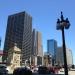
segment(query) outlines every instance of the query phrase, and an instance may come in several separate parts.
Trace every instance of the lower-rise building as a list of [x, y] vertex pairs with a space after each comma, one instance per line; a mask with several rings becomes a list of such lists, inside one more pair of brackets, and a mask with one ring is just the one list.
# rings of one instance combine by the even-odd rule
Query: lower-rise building
[[12, 72], [13, 72], [14, 69], [18, 67], [20, 67], [20, 60], [21, 50], [16, 46], [15, 46], [9, 50], [8, 55], [7, 61], [7, 65], [11, 73]]
[[52, 59], [51, 55], [48, 54], [50, 53], [45, 52], [44, 54], [43, 61], [43, 65], [48, 66], [46, 67], [51, 66], [52, 66]]
[[0, 50], [0, 64], [5, 64], [6, 66], [6, 62], [4, 62], [2, 61], [2, 57], [7, 55], [7, 53], [3, 53], [3, 50]]
[[[58, 47], [56, 54], [56, 63], [61, 66], [64, 65], [64, 60], [63, 51], [63, 47]], [[66, 48], [66, 52], [67, 60], [67, 65], [70, 66], [74, 63], [73, 62], [72, 50], [68, 48]]]

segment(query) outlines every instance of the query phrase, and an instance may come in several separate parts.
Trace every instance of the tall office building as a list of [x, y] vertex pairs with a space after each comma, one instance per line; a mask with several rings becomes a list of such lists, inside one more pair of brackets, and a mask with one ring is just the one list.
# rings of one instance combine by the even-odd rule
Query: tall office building
[[52, 64], [53, 66], [56, 62], [56, 56], [57, 44], [56, 40], [52, 39], [51, 40], [47, 40], [47, 51], [52, 57]]
[[37, 62], [34, 64], [40, 65], [38, 64], [42, 65], [43, 56], [43, 52], [42, 41], [42, 35], [38, 30], [37, 32], [34, 28], [33, 30], [32, 37], [32, 54], [35, 58], [35, 62]]
[[38, 30], [36, 33], [36, 37], [37, 49], [37, 56], [41, 56], [42, 57], [43, 56], [43, 52], [42, 39], [42, 35]]
[[36, 36], [36, 31], [37, 30], [33, 29], [32, 36], [32, 55], [37, 56], [37, 47]]
[[5, 56], [3, 56], [3, 61], [7, 60], [8, 55], [8, 51], [13, 47], [14, 47], [15, 43], [17, 44], [17, 47], [21, 49], [21, 63], [25, 64], [23, 63], [25, 63], [25, 59], [30, 57], [31, 53], [32, 45], [32, 17], [28, 14], [25, 12], [22, 12], [8, 16], [7, 28], [6, 33], [5, 41], [4, 46], [4, 52], [7, 52], [7, 55]]
[[[56, 63], [61, 66], [64, 65], [64, 59], [63, 52], [63, 48], [62, 47], [58, 47], [56, 57]], [[66, 50], [67, 62], [68, 66], [72, 66], [73, 62], [72, 50], [68, 48], [66, 48]]]
[[42, 65], [43, 63], [43, 52], [42, 39], [42, 35], [38, 30], [36, 33], [36, 37], [37, 49], [37, 65]]
[[32, 54], [38, 56], [43, 56], [43, 52], [42, 41], [42, 35], [38, 30], [37, 32], [34, 28], [33, 30], [32, 37]]

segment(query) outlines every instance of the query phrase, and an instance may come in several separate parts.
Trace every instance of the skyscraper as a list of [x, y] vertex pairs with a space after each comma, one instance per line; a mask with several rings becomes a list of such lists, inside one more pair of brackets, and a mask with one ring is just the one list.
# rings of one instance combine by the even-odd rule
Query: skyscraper
[[33, 30], [32, 37], [32, 54], [35, 58], [36, 60], [35, 61], [38, 66], [38, 64], [42, 65], [43, 52], [42, 41], [42, 35], [38, 30], [37, 32], [34, 28]]
[[4, 46], [4, 52], [7, 52], [7, 56], [3, 56], [3, 61], [7, 60], [9, 48], [10, 50], [15, 44], [16, 43], [18, 48], [22, 49], [21, 50], [21, 63], [25, 64], [23, 63], [25, 63], [25, 59], [30, 57], [31, 53], [32, 45], [32, 17], [28, 14], [25, 12], [22, 12], [8, 16], [7, 28], [6, 33], [5, 41]]
[[36, 33], [36, 37], [37, 49], [37, 55], [39, 56], [43, 56], [43, 52], [42, 39], [42, 35], [38, 30]]
[[37, 30], [33, 29], [32, 36], [32, 55], [37, 56], [37, 47], [36, 36], [36, 31]]
[[66, 50], [67, 54], [66, 52], [67, 58], [67, 62], [68, 66], [72, 66], [73, 64], [73, 57], [72, 50], [68, 48]]
[[53, 66], [56, 61], [56, 56], [57, 44], [56, 40], [52, 39], [51, 40], [47, 40], [47, 51], [52, 57], [52, 65], [53, 63]]
[[33, 28], [32, 39], [32, 54], [38, 56], [42, 56], [43, 54], [42, 39], [42, 35], [41, 32], [37, 31], [34, 29]]
[[42, 65], [43, 63], [43, 52], [42, 39], [42, 35], [38, 30], [36, 33], [37, 46], [37, 65]]

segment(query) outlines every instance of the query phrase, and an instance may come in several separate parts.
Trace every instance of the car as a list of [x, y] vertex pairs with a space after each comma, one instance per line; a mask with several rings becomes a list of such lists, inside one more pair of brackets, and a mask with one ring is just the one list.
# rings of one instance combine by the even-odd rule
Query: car
[[8, 70], [6, 69], [7, 67], [3, 65], [0, 65], [0, 75], [7, 75], [8, 74]]
[[48, 74], [49, 72], [47, 68], [48, 67], [43, 66], [39, 66], [38, 69], [38, 73], [41, 74]]
[[20, 67], [15, 69], [14, 68], [13, 75], [32, 75], [32, 71], [25, 67]]

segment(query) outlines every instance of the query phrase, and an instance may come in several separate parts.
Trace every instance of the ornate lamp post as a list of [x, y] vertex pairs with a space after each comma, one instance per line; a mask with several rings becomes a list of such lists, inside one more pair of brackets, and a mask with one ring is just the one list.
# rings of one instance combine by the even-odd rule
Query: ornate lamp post
[[65, 20], [61, 11], [61, 19], [58, 19], [57, 22], [57, 27], [56, 25], [57, 30], [61, 30], [62, 32], [62, 36], [63, 48], [64, 61], [64, 67], [65, 75], [68, 75], [68, 71], [67, 62], [66, 50], [65, 39], [64, 29], [69, 29], [70, 25], [70, 23], [67, 17]]

